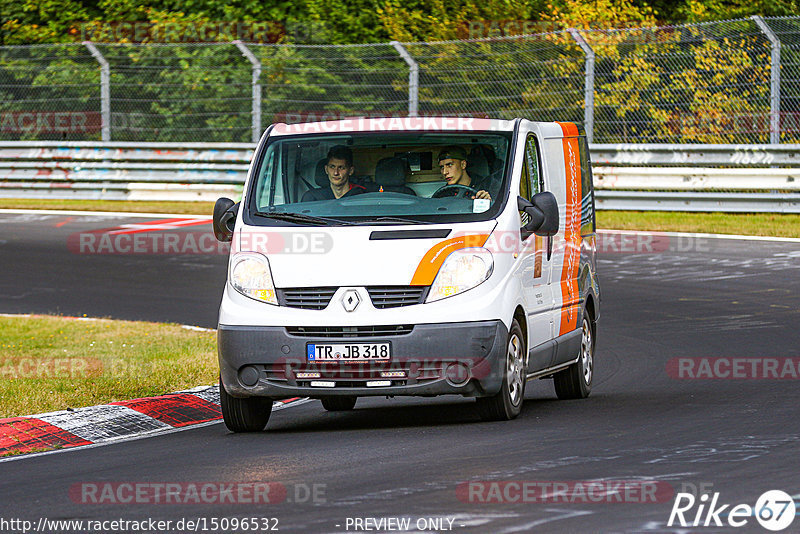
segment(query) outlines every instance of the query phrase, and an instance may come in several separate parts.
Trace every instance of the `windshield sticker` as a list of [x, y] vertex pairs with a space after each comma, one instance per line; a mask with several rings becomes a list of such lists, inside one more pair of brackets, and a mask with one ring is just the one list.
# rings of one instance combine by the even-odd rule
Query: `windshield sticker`
[[473, 213], [482, 213], [486, 211], [490, 208], [491, 201], [488, 199], [479, 199], [477, 198], [473, 200], [473, 210], [472, 208]]

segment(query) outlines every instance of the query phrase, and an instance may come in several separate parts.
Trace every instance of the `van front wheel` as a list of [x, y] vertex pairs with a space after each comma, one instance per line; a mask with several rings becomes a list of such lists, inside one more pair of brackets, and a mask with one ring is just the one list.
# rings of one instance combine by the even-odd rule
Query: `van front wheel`
[[272, 399], [264, 397], [235, 398], [227, 393], [221, 380], [219, 386], [221, 409], [226, 427], [233, 432], [259, 432], [265, 428], [270, 417], [273, 403]]
[[578, 355], [578, 361], [566, 369], [553, 375], [556, 395], [560, 399], [578, 399], [588, 397], [591, 391], [594, 368], [594, 332], [591, 317], [584, 311], [582, 322], [582, 327], [580, 351]]
[[521, 411], [526, 381], [526, 371], [525, 367], [526, 353], [526, 345], [522, 331], [516, 319], [512, 323], [506, 345], [507, 349], [505, 359], [504, 374], [500, 390], [497, 394], [490, 397], [478, 398], [476, 402], [479, 413], [484, 420], [491, 421], [511, 420], [518, 416]]

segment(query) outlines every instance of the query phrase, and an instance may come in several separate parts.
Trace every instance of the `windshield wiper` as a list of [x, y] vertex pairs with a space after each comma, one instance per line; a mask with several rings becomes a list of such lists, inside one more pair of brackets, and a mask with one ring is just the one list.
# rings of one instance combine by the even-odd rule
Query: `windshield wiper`
[[388, 216], [381, 216], [379, 217], [360, 219], [357, 221], [360, 223], [380, 223], [384, 222], [389, 223], [416, 224], [429, 224], [425, 222], [417, 220], [398, 217]]
[[255, 212], [254, 215], [259, 217], [297, 223], [304, 223], [322, 226], [327, 226], [332, 224], [337, 225], [351, 225], [354, 223], [333, 218], [313, 216], [303, 214], [287, 212], [273, 212], [269, 213], [261, 212]]

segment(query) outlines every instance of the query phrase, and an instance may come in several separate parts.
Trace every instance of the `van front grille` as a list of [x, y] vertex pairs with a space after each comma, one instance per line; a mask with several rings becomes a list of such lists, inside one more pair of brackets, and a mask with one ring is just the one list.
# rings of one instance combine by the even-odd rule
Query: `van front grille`
[[321, 310], [327, 307], [338, 287], [312, 287], [310, 288], [293, 288], [277, 289], [276, 292], [280, 305], [288, 307], [315, 310]]
[[306, 326], [286, 327], [286, 330], [289, 335], [295, 336], [319, 338], [354, 338], [383, 337], [410, 334], [413, 329], [413, 325], [386, 325], [384, 326], [359, 326], [345, 327], [323, 326]]
[[369, 295], [375, 308], [383, 309], [418, 304], [422, 303], [427, 295], [429, 286], [374, 286], [366, 288]]
[[[378, 309], [385, 309], [423, 303], [429, 291], [429, 286], [372, 286], [366, 288], [374, 307]], [[292, 308], [315, 310], [324, 310], [328, 305], [339, 287], [310, 287], [306, 288], [288, 288], [276, 289], [277, 297], [280, 305]]]

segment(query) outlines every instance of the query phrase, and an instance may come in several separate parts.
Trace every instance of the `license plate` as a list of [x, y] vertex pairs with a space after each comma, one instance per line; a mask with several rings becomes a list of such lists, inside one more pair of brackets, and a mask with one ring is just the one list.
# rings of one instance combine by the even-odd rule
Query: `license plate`
[[353, 362], [376, 361], [388, 361], [391, 357], [391, 347], [390, 343], [370, 343], [348, 344], [317, 344], [307, 343], [307, 357], [308, 361], [322, 362], [329, 361], [349, 361]]

